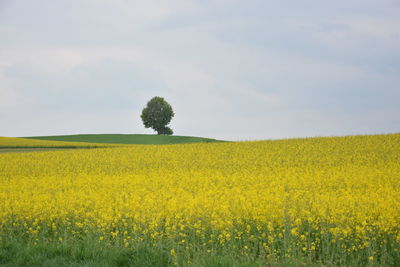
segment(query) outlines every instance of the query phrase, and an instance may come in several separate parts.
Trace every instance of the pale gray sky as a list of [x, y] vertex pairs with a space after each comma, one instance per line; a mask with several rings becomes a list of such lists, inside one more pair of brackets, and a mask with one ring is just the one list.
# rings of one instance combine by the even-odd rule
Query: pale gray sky
[[171, 104], [176, 114], [171, 124], [176, 135], [200, 136], [232, 140], [247, 140], [277, 138], [400, 132], [400, 0], [279, 1], [257, 0], [148, 0], [144, 1], [110, 0], [0, 0], [0, 136], [20, 136], [92, 133], [154, 133], [142, 125], [139, 113], [152, 96], [162, 96]]

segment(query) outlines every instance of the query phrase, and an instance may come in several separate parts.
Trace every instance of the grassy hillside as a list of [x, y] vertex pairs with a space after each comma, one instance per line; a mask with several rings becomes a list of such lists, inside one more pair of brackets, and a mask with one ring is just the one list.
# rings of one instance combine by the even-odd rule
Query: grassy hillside
[[185, 136], [170, 136], [158, 135], [136, 134], [82, 134], [80, 135], [74, 135], [50, 136], [24, 137], [26, 138], [44, 140], [75, 142], [103, 143], [114, 144], [176, 144], [187, 143], [210, 142], [221, 142], [220, 140], [205, 138]]

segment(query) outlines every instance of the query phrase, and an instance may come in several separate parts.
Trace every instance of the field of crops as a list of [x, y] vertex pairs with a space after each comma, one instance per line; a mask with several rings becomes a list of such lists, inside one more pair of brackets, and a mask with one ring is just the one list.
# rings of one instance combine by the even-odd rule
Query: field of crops
[[[44, 249], [48, 246], [71, 249], [64, 253], [74, 255], [74, 260], [81, 261], [97, 258], [108, 249], [116, 248], [128, 255], [122, 264], [135, 264], [136, 258], [161, 265], [212, 265], [218, 263], [232, 264], [327, 265], [394, 265], [400, 261], [400, 134], [387, 135], [294, 139], [274, 141], [169, 145], [138, 145], [122, 147], [27, 153], [0, 154], [0, 263], [13, 253], [10, 244], [17, 243]], [[81, 249], [79, 257], [74, 249], [78, 243]], [[96, 248], [97, 254], [88, 253], [89, 247]]]
[[113, 144], [105, 144], [85, 142], [69, 142], [59, 141], [39, 140], [22, 138], [6, 137], [0, 137], [0, 149], [13, 148], [91, 148], [104, 147], [117, 146]]

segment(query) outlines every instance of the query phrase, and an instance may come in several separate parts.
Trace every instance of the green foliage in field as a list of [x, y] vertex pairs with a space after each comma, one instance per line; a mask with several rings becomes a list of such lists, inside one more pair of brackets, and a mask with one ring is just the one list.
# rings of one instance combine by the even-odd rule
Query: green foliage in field
[[[32, 239], [22, 232], [14, 229], [0, 239], [0, 266], [112, 266], [138, 266], [142, 267], [163, 266], [224, 266], [228, 267], [239, 266], [320, 266], [398, 266], [399, 252], [394, 251], [398, 248], [398, 243], [394, 240], [383, 237], [381, 241], [386, 243], [386, 250], [374, 251], [375, 257], [369, 256], [371, 252], [367, 249], [363, 251], [354, 251], [344, 254], [341, 248], [347, 241], [333, 243], [328, 234], [320, 239], [325, 248], [311, 253], [296, 249], [296, 242], [290, 233], [286, 233], [278, 240], [273, 241], [272, 245], [275, 251], [273, 254], [266, 254], [257, 242], [251, 240], [251, 234], [243, 236], [242, 240], [237, 239], [229, 241], [225, 246], [218, 245], [219, 240], [217, 231], [208, 233], [214, 236], [205, 247], [203, 241], [197, 237], [195, 233], [188, 231], [186, 238], [192, 242], [190, 249], [186, 244], [177, 245], [174, 241], [167, 238], [155, 243], [147, 234], [139, 235], [143, 240], [131, 243], [129, 247], [125, 247], [123, 238], [108, 238], [100, 241], [101, 235], [92, 232], [82, 233], [82, 229], [71, 227], [71, 229], [81, 233], [79, 239], [66, 231], [62, 240], [51, 240], [49, 236], [51, 229], [47, 229], [43, 224], [43, 231], [36, 239]], [[379, 245], [375, 243], [371, 246]]]

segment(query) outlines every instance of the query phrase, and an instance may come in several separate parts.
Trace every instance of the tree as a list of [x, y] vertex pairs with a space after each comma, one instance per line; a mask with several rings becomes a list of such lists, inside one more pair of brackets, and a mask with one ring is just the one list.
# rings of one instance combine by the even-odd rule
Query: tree
[[147, 128], [151, 128], [156, 131], [158, 135], [172, 135], [173, 133], [172, 129], [167, 126], [175, 115], [170, 104], [164, 100], [164, 98], [156, 96], [149, 101], [146, 106], [142, 111], [141, 118], [145, 127]]

